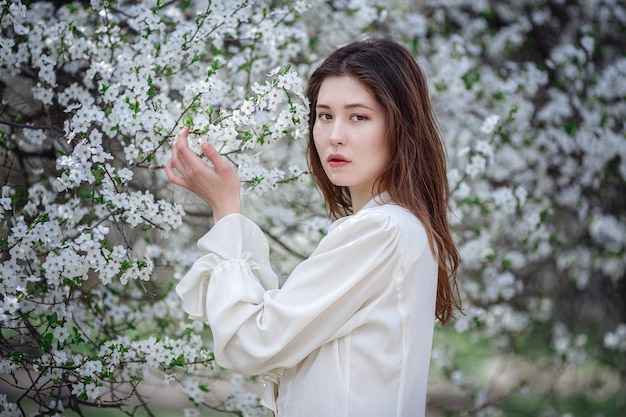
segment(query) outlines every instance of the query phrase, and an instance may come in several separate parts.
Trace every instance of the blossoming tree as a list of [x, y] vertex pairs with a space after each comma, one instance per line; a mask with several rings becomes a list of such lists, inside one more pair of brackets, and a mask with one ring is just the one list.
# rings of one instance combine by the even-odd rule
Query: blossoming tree
[[[626, 7], [617, 1], [536, 0], [494, 2], [461, 0], [408, 5], [395, 0], [231, 1], [152, 1], [96, 0], [75, 2], [0, 0], [0, 149], [2, 184], [0, 199], [0, 415], [26, 415], [29, 406], [41, 415], [62, 415], [66, 409], [85, 415], [91, 407], [112, 407], [131, 415], [155, 410], [148, 386], [155, 379], [182, 391], [189, 401], [181, 406], [189, 416], [207, 407], [247, 415], [264, 415], [254, 392], [254, 380], [228, 374], [215, 365], [210, 346], [210, 329], [185, 317], [172, 287], [196, 258], [194, 240], [209, 227], [210, 212], [192, 196], [169, 185], [163, 171], [173, 137], [182, 126], [189, 126], [195, 147], [209, 139], [235, 164], [244, 183], [245, 213], [258, 222], [270, 239], [275, 270], [285, 274], [312, 250], [328, 223], [322, 201], [306, 171], [304, 155], [308, 108], [302, 93], [307, 74], [335, 47], [368, 34], [390, 36], [406, 45], [428, 71], [433, 99], [448, 145], [454, 226], [462, 256], [461, 289], [465, 309], [450, 329], [437, 329], [429, 401], [433, 413], [495, 416], [508, 414], [517, 397], [533, 398], [530, 415], [587, 415], [590, 410], [562, 405], [558, 399], [571, 392], [590, 400], [602, 395], [609, 399], [608, 410], [623, 411], [626, 340], [626, 188], [625, 85]], [[541, 384], [536, 374], [547, 373], [557, 382], [582, 365], [601, 370], [585, 380], [586, 393], [560, 390], [560, 384]], [[460, 338], [498, 359], [483, 362], [480, 370], [465, 365]], [[220, 379], [228, 382], [225, 396], [213, 395]]]

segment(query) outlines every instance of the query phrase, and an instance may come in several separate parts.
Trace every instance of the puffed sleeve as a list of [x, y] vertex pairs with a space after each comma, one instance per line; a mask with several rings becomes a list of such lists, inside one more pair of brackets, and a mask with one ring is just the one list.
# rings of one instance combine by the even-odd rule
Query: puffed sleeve
[[265, 236], [258, 226], [242, 215], [238, 214], [231, 214], [221, 219], [198, 242], [198, 248], [205, 254], [193, 264], [191, 268], [175, 288], [182, 301], [183, 309], [188, 313], [190, 318], [198, 320], [207, 320], [207, 287], [212, 274], [215, 270], [219, 271], [227, 268], [229, 264], [238, 264], [246, 265], [246, 275], [249, 275], [246, 285], [240, 288], [242, 300], [259, 301], [266, 290], [278, 288], [278, 278], [271, 268], [269, 260], [269, 247]]
[[311, 256], [296, 267], [281, 289], [277, 289], [275, 275], [270, 276], [267, 243], [258, 227], [241, 215], [231, 215], [220, 220], [209, 233], [199, 241], [199, 246], [206, 254], [196, 262], [177, 287], [189, 314], [195, 317], [204, 315], [213, 332], [215, 358], [221, 366], [247, 374], [262, 374], [275, 369], [293, 367], [321, 345], [347, 334], [366, 320], [368, 312], [402, 265], [397, 258], [403, 256], [397, 249], [400, 234], [398, 223], [387, 214], [374, 210], [363, 210], [354, 215], [335, 223]]

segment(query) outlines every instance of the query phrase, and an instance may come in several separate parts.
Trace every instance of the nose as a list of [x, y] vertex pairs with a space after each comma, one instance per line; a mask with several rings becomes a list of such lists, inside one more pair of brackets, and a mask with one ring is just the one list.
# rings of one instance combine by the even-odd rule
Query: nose
[[345, 131], [342, 123], [338, 122], [334, 122], [331, 129], [330, 133], [329, 138], [331, 145], [336, 146], [345, 145], [347, 141], [345, 135]]

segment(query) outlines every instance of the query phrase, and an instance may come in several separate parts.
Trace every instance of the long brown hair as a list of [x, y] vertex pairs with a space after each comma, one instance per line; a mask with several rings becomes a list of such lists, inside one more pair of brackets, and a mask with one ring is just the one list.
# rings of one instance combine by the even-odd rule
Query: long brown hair
[[391, 163], [375, 183], [375, 195], [387, 190], [393, 202], [411, 211], [423, 224], [427, 232], [431, 249], [436, 256], [439, 266], [435, 316], [444, 324], [453, 317], [455, 309], [460, 310], [456, 277], [459, 260], [459, 255], [451, 233], [448, 221], [448, 209], [449, 189], [446, 172], [446, 155], [441, 134], [431, 106], [425, 77], [411, 53], [394, 41], [383, 39], [371, 39], [353, 43], [336, 50], [315, 70], [308, 82], [306, 95], [310, 102], [308, 157], [309, 168], [324, 196], [330, 215], [336, 218], [353, 213], [348, 187], [335, 186], [326, 176], [313, 139], [313, 128], [316, 118], [316, 107], [318, 94], [323, 81], [330, 76], [349, 76], [362, 82], [373, 94], [385, 110], [387, 122], [387, 136], [390, 142]]

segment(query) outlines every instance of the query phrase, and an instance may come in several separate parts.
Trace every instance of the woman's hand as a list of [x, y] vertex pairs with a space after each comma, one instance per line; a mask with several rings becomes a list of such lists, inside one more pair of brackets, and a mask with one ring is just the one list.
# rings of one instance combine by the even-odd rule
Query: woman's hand
[[208, 164], [196, 155], [194, 151], [189, 147], [187, 138], [189, 131], [185, 126], [178, 134], [172, 146], [172, 157], [165, 169], [170, 182], [187, 189], [195, 194], [212, 206], [215, 223], [221, 218], [229, 214], [242, 212], [242, 207], [240, 193], [240, 180], [230, 163], [209, 143], [202, 143], [201, 149], [213, 166]]

